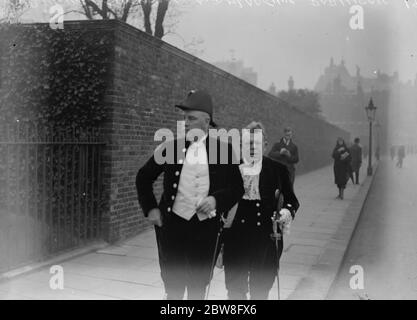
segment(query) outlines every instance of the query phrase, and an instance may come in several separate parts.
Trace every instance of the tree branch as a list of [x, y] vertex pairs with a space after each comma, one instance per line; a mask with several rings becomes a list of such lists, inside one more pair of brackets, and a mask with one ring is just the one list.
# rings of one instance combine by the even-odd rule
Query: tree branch
[[85, 11], [75, 10], [72, 10], [64, 12], [64, 15], [72, 13], [77, 13], [81, 14], [86, 15]]
[[132, 0], [129, 0], [123, 9], [123, 14], [121, 18], [122, 21], [126, 22], [130, 11], [132, 6]]
[[101, 16], [102, 16], [103, 19], [107, 19], [107, 17], [103, 15], [103, 12], [97, 4], [91, 0], [85, 0], [86, 5], [91, 7], [96, 12]]
[[81, 0], [79, 0], [82, 7], [84, 11], [85, 16], [90, 20], [93, 20], [93, 17], [89, 7], [86, 5], [85, 1]]
[[108, 0], [102, 0], [102, 16], [106, 18], [104, 19], [108, 19]]
[[160, 40], [164, 35], [164, 29], [163, 24], [166, 13], [168, 9], [169, 1], [170, 0], [159, 0], [158, 3], [157, 13], [155, 25], [155, 37], [159, 38]]
[[144, 22], [145, 32], [151, 35], [153, 34], [151, 25], [150, 18], [152, 7], [152, 1], [150, 0], [141, 0], [141, 4], [144, 16]]

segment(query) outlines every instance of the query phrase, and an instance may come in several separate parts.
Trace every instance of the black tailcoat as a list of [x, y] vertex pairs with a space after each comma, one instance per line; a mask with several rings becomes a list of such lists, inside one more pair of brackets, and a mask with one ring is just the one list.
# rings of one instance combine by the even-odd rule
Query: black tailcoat
[[[228, 212], [234, 204], [238, 202], [244, 193], [243, 184], [239, 169], [236, 159], [237, 159], [230, 144], [208, 137], [205, 143], [208, 157], [208, 167], [210, 184], [208, 196], [213, 196], [216, 200], [216, 208], [217, 214], [216, 218], [199, 221], [195, 215], [189, 222], [172, 212], [182, 169], [189, 143], [179, 139], [170, 142], [161, 147], [164, 154], [169, 150], [174, 152], [173, 163], [158, 164], [154, 154], [139, 171], [136, 178], [136, 184], [139, 202], [146, 217], [151, 209], [159, 208], [162, 214], [163, 228], [155, 227], [157, 238], [161, 274], [168, 295], [173, 292], [181, 296], [184, 286], [188, 287], [189, 298], [191, 290], [195, 290], [198, 297], [209, 281], [210, 263], [213, 256], [217, 234], [219, 229], [221, 214]], [[164, 174], [163, 183], [163, 194], [158, 205], [153, 192], [153, 183], [162, 173]], [[228, 152], [228, 162], [224, 164], [221, 163], [221, 152]]]
[[[248, 284], [251, 289], [251, 297], [255, 299], [266, 299], [269, 291], [273, 284], [275, 278], [278, 258], [275, 243], [270, 237], [273, 231], [271, 218], [276, 210], [275, 190], [279, 189], [283, 195], [283, 208], [290, 209], [293, 219], [300, 203], [294, 193], [288, 170], [286, 166], [267, 157], [263, 157], [262, 167], [259, 179], [259, 191], [261, 200], [240, 200], [233, 223], [230, 229], [226, 229], [226, 233], [224, 237], [224, 259], [226, 286], [232, 298], [242, 298], [244, 293], [248, 292]], [[251, 275], [248, 283], [248, 274]]]

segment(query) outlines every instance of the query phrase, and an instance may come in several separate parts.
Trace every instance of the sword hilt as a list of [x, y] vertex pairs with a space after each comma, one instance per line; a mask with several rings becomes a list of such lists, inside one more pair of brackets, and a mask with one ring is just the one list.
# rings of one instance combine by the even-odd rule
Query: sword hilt
[[274, 240], [280, 240], [282, 236], [280, 232], [278, 232], [279, 227], [278, 226], [278, 220], [277, 216], [278, 214], [274, 212], [274, 214], [271, 219], [272, 220], [273, 232], [271, 235], [271, 238]]
[[281, 229], [278, 225], [279, 223], [279, 218], [281, 209], [283, 205], [283, 197], [281, 192], [278, 188], [275, 193], [276, 205], [276, 209], [273, 213], [272, 217], [271, 218], [272, 222], [273, 232], [270, 237], [275, 240], [279, 240], [282, 238]]

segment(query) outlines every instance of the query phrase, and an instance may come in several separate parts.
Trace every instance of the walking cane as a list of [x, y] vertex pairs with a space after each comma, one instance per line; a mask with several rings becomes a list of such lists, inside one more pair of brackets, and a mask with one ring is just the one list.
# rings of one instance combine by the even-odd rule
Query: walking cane
[[280, 284], [279, 279], [280, 257], [282, 253], [283, 249], [283, 236], [279, 226], [278, 225], [279, 217], [280, 213], [283, 203], [283, 198], [282, 194], [279, 189], [277, 189], [275, 195], [277, 202], [276, 210], [272, 216], [273, 232], [270, 237], [274, 240], [277, 256], [277, 272], [276, 274], [277, 278], [278, 300], [280, 300]]
[[217, 252], [219, 247], [220, 239], [223, 229], [224, 222], [223, 220], [223, 216], [221, 216], [220, 221], [220, 227], [217, 236], [212, 262], [210, 271], [210, 275], [209, 282], [206, 292], [205, 300], [209, 300], [208, 299], [210, 288], [211, 283], [214, 272], [214, 270], [217, 258]]

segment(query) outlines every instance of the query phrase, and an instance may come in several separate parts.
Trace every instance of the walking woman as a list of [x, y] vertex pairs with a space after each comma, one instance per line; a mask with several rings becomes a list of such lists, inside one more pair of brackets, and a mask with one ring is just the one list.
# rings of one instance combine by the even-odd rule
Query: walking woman
[[344, 190], [346, 187], [347, 182], [349, 178], [351, 157], [349, 150], [344, 141], [340, 136], [337, 140], [337, 142], [332, 154], [334, 161], [334, 171], [335, 183], [339, 190], [339, 195], [336, 197], [339, 199], [344, 199]]
[[252, 300], [266, 300], [275, 280], [277, 273], [279, 254], [271, 236], [273, 229], [271, 218], [276, 210], [275, 194], [277, 189], [283, 194], [283, 205], [280, 211], [280, 223], [284, 232], [289, 229], [290, 224], [299, 206], [298, 200], [294, 194], [289, 172], [286, 166], [270, 158], [263, 156], [266, 144], [265, 130], [260, 122], [253, 122], [245, 128], [252, 132], [257, 129], [262, 130], [262, 135], [253, 135], [245, 142], [243, 148], [250, 151], [245, 155], [243, 151], [243, 163], [239, 166], [244, 183], [245, 192], [242, 198], [229, 212], [225, 226], [223, 260], [225, 272], [225, 282], [228, 293], [228, 298], [234, 300], [246, 300], [248, 291]]

